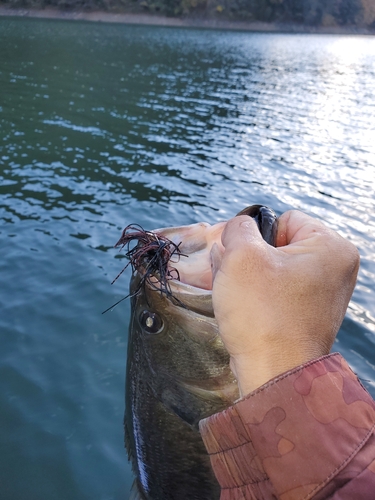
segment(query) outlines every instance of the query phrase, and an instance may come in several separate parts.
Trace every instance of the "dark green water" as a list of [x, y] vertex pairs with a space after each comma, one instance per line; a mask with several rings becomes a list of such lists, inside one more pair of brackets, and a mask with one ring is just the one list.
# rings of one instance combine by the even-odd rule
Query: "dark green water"
[[358, 284], [336, 345], [375, 396], [375, 38], [330, 36], [258, 34], [13, 19], [0, 19], [0, 242], [3, 256], [0, 265], [0, 470], [1, 500], [115, 500], [128, 498], [132, 477], [123, 446], [124, 381], [129, 305], [126, 301], [104, 317], [100, 313], [127, 293], [128, 275], [109, 285], [125, 263], [112, 248], [124, 226], [134, 221], [148, 228], [227, 219], [249, 204], [265, 203], [280, 213], [294, 207], [319, 217], [357, 245], [363, 258]]

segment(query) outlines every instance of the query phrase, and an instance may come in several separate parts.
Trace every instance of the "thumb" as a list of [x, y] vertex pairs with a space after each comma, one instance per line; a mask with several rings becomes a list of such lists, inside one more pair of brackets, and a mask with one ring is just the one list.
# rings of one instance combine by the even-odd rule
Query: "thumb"
[[227, 222], [221, 237], [222, 243], [226, 251], [224, 252], [236, 250], [245, 246], [247, 247], [255, 245], [259, 245], [262, 247], [268, 247], [267, 243], [264, 241], [262, 236], [254, 219], [251, 217], [244, 215], [242, 216], [237, 216]]

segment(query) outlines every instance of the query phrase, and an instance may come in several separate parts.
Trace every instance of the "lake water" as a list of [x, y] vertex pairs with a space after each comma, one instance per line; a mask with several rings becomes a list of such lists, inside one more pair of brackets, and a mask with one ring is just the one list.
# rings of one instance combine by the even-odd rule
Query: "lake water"
[[0, 472], [1, 498], [5, 500], [127, 500], [133, 479], [123, 444], [124, 385], [129, 307], [127, 300], [106, 315], [100, 313], [127, 293], [129, 273], [110, 286], [125, 262], [113, 247], [123, 227], [134, 221], [147, 229], [205, 221], [212, 223], [229, 218], [248, 205], [262, 202], [280, 213], [295, 207], [318, 217], [358, 246], [362, 260], [358, 284], [334, 349], [342, 353], [375, 396], [375, 38], [365, 37], [267, 34], [2, 18], [0, 22], [0, 243], [2, 247], [0, 301]]

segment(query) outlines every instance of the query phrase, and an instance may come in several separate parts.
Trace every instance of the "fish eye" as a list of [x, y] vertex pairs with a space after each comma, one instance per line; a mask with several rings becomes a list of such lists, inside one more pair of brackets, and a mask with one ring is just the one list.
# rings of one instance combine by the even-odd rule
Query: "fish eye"
[[150, 334], [157, 334], [162, 330], [163, 326], [163, 322], [159, 315], [156, 313], [145, 310], [141, 313], [139, 318], [139, 322], [143, 330]]

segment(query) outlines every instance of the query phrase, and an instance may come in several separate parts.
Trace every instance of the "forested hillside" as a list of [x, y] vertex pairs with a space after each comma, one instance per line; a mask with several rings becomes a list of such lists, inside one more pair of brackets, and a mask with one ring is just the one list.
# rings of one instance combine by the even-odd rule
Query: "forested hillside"
[[205, 19], [212, 19], [293, 23], [315, 26], [353, 26], [375, 28], [375, 0], [8, 0], [0, 1], [0, 5], [18, 8], [41, 8], [56, 7], [60, 9], [81, 10], [100, 10], [110, 12], [142, 13], [184, 17], [197, 17]]

